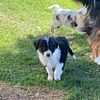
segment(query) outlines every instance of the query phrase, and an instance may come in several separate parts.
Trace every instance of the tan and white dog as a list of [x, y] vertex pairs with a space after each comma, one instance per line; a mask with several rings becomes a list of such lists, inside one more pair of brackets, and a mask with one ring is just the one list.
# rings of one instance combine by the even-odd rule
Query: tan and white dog
[[62, 26], [74, 28], [77, 28], [78, 27], [78, 23], [76, 21], [76, 15], [79, 14], [85, 15], [87, 12], [87, 8], [82, 8], [78, 10], [74, 10], [64, 9], [62, 8], [57, 4], [47, 7], [52, 10], [53, 10], [53, 15], [51, 27], [51, 32], [54, 33], [54, 30]]

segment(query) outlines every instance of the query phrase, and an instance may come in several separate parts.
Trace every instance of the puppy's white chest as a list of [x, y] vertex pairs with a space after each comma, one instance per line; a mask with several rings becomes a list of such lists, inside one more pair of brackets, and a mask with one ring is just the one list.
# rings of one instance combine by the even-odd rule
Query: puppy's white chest
[[58, 64], [61, 56], [61, 49], [60, 51], [59, 46], [56, 50], [55, 48], [55, 51], [52, 56], [52, 60], [53, 64], [56, 64], [54, 65]]
[[48, 57], [44, 56], [41, 52], [37, 51], [39, 58], [39, 59], [44, 66], [48, 66], [48, 65], [52, 67], [56, 66], [59, 62], [61, 55], [61, 49], [60, 51], [59, 46], [56, 50], [55, 48], [54, 54], [53, 52], [52, 56]]

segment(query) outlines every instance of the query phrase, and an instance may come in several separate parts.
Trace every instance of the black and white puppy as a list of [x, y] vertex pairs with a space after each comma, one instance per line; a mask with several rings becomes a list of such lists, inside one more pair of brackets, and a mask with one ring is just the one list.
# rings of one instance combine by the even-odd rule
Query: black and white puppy
[[[48, 78], [46, 79], [51, 80], [53, 80], [53, 76], [55, 81], [56, 80], [61, 80], [61, 76], [63, 72], [63, 69], [68, 53], [70, 53], [71, 57], [72, 55], [75, 60], [76, 58], [76, 57], [73, 52], [68, 43], [67, 39], [64, 37], [55, 37], [47, 36], [43, 36], [43, 37], [34, 41], [34, 45], [37, 51], [39, 58], [40, 62], [46, 67], [46, 70], [48, 74]], [[54, 72], [53, 73], [53, 68], [55, 68]]]

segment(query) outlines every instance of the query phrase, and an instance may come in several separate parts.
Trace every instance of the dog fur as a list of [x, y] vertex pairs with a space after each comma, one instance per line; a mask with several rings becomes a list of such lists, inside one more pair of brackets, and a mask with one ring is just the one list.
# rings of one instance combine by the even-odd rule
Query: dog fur
[[[73, 52], [68, 43], [67, 39], [64, 37], [54, 37], [48, 36], [44, 36], [34, 41], [34, 46], [37, 51], [40, 62], [44, 65], [48, 74], [48, 78], [46, 79], [51, 80], [61, 80], [61, 76], [63, 72], [63, 70], [65, 63], [68, 53], [70, 53], [71, 57], [72, 55], [75, 60], [76, 58]], [[54, 71], [52, 70], [55, 69]]]
[[88, 42], [91, 48], [93, 58], [95, 62], [99, 65], [100, 65], [100, 0], [74, 0], [80, 2], [87, 7], [88, 11], [87, 9], [87, 13], [86, 17], [82, 18], [84, 19], [83, 22], [82, 27], [80, 29], [81, 31], [86, 33], [88, 36]]
[[54, 33], [54, 30], [61, 27], [62, 26], [74, 28], [78, 27], [78, 23], [76, 23], [76, 14], [81, 13], [79, 14], [85, 15], [87, 12], [87, 8], [82, 8], [78, 10], [74, 10], [64, 9], [59, 6], [60, 5], [54, 4], [56, 5], [48, 6], [50, 7], [48, 8], [53, 10], [53, 16], [52, 20], [51, 29], [52, 33]]

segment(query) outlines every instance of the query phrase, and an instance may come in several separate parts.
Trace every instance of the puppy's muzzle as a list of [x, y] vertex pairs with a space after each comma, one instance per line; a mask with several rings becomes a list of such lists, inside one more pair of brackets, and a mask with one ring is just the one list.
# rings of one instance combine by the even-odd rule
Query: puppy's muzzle
[[52, 54], [50, 50], [48, 50], [44, 52], [45, 57], [47, 57], [48, 58], [52, 56]]
[[49, 57], [50, 57], [50, 53], [47, 53], [46, 56]]

